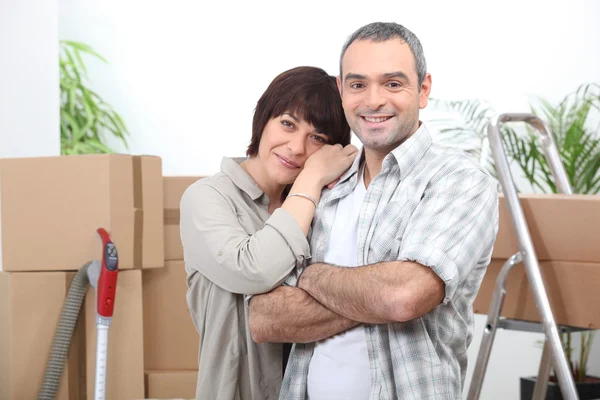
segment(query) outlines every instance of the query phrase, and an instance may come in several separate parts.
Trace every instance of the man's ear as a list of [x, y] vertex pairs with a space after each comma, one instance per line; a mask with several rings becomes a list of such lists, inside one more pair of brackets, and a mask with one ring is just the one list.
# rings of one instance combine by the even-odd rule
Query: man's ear
[[429, 96], [431, 92], [432, 82], [432, 78], [430, 73], [427, 73], [421, 85], [420, 90], [419, 97], [420, 95], [419, 101], [419, 105], [420, 109], [422, 109], [426, 107], [428, 103]]
[[338, 75], [336, 78], [336, 81], [340, 95], [341, 97], [342, 93], [342, 84], [341, 79]]

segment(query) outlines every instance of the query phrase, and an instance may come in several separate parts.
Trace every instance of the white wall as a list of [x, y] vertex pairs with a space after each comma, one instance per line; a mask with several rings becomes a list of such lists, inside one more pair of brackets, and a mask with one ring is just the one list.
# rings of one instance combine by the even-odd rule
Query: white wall
[[0, 157], [21, 157], [55, 155], [60, 154], [59, 101], [58, 31], [58, 4], [56, 0], [1, 0], [0, 5]]
[[[242, 155], [249, 141], [252, 113], [256, 101], [273, 77], [284, 70], [299, 65], [317, 65], [336, 75], [340, 48], [347, 35], [363, 24], [376, 20], [395, 20], [412, 29], [422, 40], [433, 79], [433, 97], [455, 99], [473, 97], [486, 98], [499, 112], [528, 111], [528, 101], [537, 95], [556, 101], [585, 82], [600, 82], [600, 1], [578, 0], [567, 2], [506, 0], [501, 2], [457, 1], [400, 2], [391, 0], [367, 3], [360, 1], [331, 2], [310, 0], [290, 3], [276, 1], [244, 2], [210, 2], [210, 12], [206, 2], [189, 1], [153, 2], [129, 0], [106, 0], [102, 2], [79, 0], [59, 0], [59, 37], [89, 43], [110, 61], [110, 65], [90, 64], [92, 81], [100, 94], [124, 116], [132, 132], [130, 152], [160, 155], [163, 159], [163, 170], [166, 175], [216, 173], [222, 155]], [[518, 376], [535, 375], [541, 351], [534, 344], [542, 335], [499, 331], [481, 399], [518, 399]], [[486, 318], [478, 316], [475, 339], [469, 351], [472, 368]], [[592, 372], [600, 373], [600, 350], [597, 345], [592, 355]]]
[[273, 77], [287, 68], [299, 65], [318, 65], [332, 74], [337, 73], [338, 56], [342, 42], [358, 26], [374, 20], [396, 20], [414, 30], [422, 40], [433, 77], [433, 96], [444, 98], [482, 97], [501, 110], [526, 110], [529, 97], [540, 95], [557, 100], [581, 83], [600, 80], [600, 28], [596, 22], [600, 9], [597, 1], [552, 2], [542, 1], [503, 1], [492, 7], [475, 1], [429, 2], [378, 1], [376, 7], [366, 7], [359, 1], [338, 3], [310, 0], [290, 5], [275, 1], [245, 2], [210, 2], [210, 12], [207, 3], [177, 0], [167, 3], [136, 0], [106, 0], [102, 2], [79, 0], [60, 0], [60, 37], [84, 41], [92, 45], [112, 63], [108, 66], [98, 63], [91, 63], [91, 76], [99, 92], [124, 115], [133, 133], [130, 152], [158, 154], [163, 157], [165, 174], [206, 174], [217, 172], [221, 155], [242, 154], [249, 140], [252, 111], [256, 101]]

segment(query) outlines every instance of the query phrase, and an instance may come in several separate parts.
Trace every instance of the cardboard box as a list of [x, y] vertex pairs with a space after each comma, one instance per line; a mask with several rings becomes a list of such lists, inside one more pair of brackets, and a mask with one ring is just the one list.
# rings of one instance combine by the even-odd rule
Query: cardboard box
[[146, 370], [193, 370], [198, 368], [199, 335], [194, 325], [187, 305], [186, 298], [187, 287], [186, 282], [186, 273], [183, 261], [167, 261], [165, 267], [159, 269], [144, 271], [142, 279], [143, 283], [144, 339], [144, 365]]
[[161, 158], [152, 156], [104, 155], [75, 155], [69, 156], [7, 159], [0, 159], [0, 271], [56, 271], [77, 270], [88, 261], [100, 258], [101, 242], [95, 230], [103, 226], [110, 234], [119, 251], [120, 269], [162, 267], [164, 259], [163, 234], [162, 173]]
[[146, 398], [151, 399], [196, 399], [196, 387], [198, 371], [191, 371], [181, 370], [179, 371], [146, 371], [145, 375], [146, 391]]
[[[73, 274], [54, 272], [26, 273], [12, 273], [0, 272], [0, 354], [0, 398], [5, 400], [36, 399], [40, 391], [52, 343], [62, 308]], [[76, 398], [77, 388], [70, 384], [78, 378], [71, 375], [79, 370], [77, 362], [71, 355], [65, 366], [56, 399], [65, 400]], [[72, 350], [76, 350], [80, 344], [79, 323], [74, 334]]]
[[[557, 324], [586, 328], [600, 329], [600, 308], [595, 306], [600, 290], [600, 264], [594, 263], [564, 262], [556, 261], [545, 261], [539, 263], [552, 311]], [[505, 301], [501, 313], [503, 317], [513, 319], [537, 322], [541, 321], [540, 313], [537, 309], [525, 270], [525, 266], [521, 263], [514, 266], [508, 276]], [[493, 260], [489, 266], [474, 304], [474, 312], [482, 314], [488, 313], [498, 274], [505, 260]]]
[[[598, 309], [589, 305], [596, 302], [596, 295], [600, 290], [600, 248], [596, 240], [600, 231], [600, 196], [549, 194], [518, 194], [539, 263], [545, 286], [554, 316], [558, 324], [597, 329], [600, 325], [600, 313]], [[474, 312], [484, 314], [488, 313], [497, 277], [504, 263], [509, 257], [518, 252], [518, 242], [506, 199], [500, 193], [499, 212], [499, 229], [491, 261], [474, 304]], [[534, 301], [523, 263], [514, 266], [508, 277], [505, 300], [501, 315], [507, 318], [529, 321], [540, 322], [541, 318]]]
[[[6, 400], [35, 399], [39, 393], [60, 315], [74, 272], [34, 272], [14, 273], [0, 272], [0, 372], [0, 398]], [[106, 398], [114, 400], [143, 398], [144, 390], [141, 270], [119, 271], [113, 320], [109, 332], [109, 341]], [[69, 353], [56, 399], [73, 400], [93, 398], [95, 366], [96, 336], [95, 321], [95, 291], [89, 287], [70, 346]]]
[[165, 260], [183, 260], [183, 251], [181, 242], [179, 226], [180, 214], [180, 201], [183, 194], [190, 185], [202, 178], [201, 176], [180, 176], [166, 177], [163, 178], [164, 204], [164, 252]]
[[[541, 194], [520, 194], [519, 196], [537, 256], [540, 261], [563, 261], [600, 263], [600, 246], [596, 244], [600, 231], [600, 196], [579, 195]], [[499, 211], [499, 229], [492, 257], [495, 259], [506, 260], [518, 251], [518, 241], [511, 221], [511, 217], [505, 197], [500, 194]]]

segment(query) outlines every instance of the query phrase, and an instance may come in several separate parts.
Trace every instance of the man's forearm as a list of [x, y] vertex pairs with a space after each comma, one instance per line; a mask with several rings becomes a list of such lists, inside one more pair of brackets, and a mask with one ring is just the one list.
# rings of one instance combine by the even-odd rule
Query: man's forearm
[[406, 321], [424, 314], [439, 304], [443, 298], [444, 284], [431, 269], [416, 263], [398, 261], [353, 268], [338, 267], [325, 264], [313, 264], [304, 271], [299, 280], [298, 287], [304, 289], [315, 299], [329, 309], [347, 318], [365, 323], [378, 324]]
[[250, 301], [249, 310], [249, 324], [253, 339], [257, 342], [285, 342], [304, 343], [322, 340], [361, 324], [342, 316], [328, 309], [319, 303], [303, 290], [296, 287], [282, 286], [268, 293], [254, 296]]

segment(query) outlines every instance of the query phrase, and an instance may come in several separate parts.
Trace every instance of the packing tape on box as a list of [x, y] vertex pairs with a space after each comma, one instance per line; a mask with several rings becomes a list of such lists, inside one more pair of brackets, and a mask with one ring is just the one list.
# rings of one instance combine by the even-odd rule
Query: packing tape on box
[[134, 268], [142, 268], [143, 258], [143, 185], [142, 162], [142, 157], [135, 156], [132, 157], [133, 163], [133, 195], [135, 212], [134, 213], [134, 239], [133, 260]]

